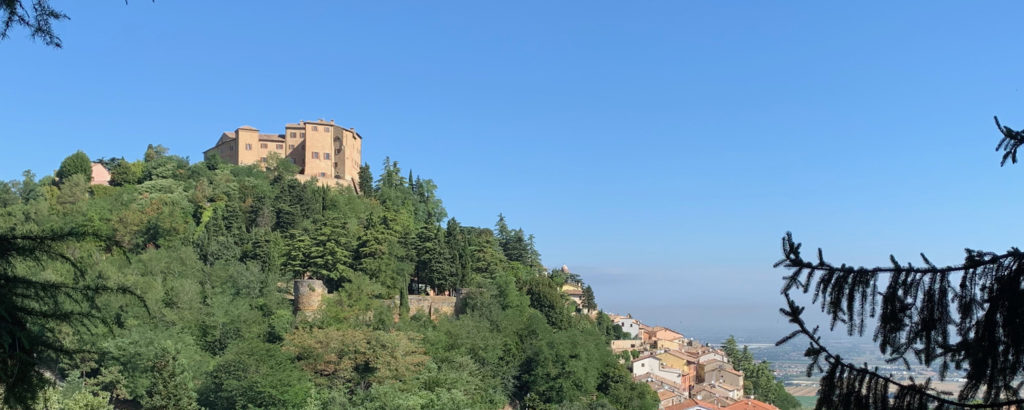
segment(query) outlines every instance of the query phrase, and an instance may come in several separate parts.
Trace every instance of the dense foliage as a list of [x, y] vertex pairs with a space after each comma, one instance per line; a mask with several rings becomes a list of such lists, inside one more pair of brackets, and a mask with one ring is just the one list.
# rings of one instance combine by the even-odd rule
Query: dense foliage
[[[531, 408], [656, 408], [658, 399], [646, 385], [635, 383], [606, 344], [620, 333], [601, 312], [594, 319], [579, 313], [559, 288], [569, 278], [544, 272], [531, 236], [499, 219], [495, 230], [463, 225], [446, 214], [432, 180], [404, 175], [397, 162], [386, 160], [376, 181], [360, 181], [359, 190], [330, 188], [296, 180], [294, 165], [271, 157], [266, 168], [226, 165], [215, 158], [193, 164], [159, 146], [149, 146], [142, 160], [104, 159], [112, 174], [111, 186], [90, 186], [84, 178], [72, 176], [62, 183], [26, 172], [20, 181], [0, 182], [0, 350], [3, 404], [8, 407], [109, 408], [116, 403], [160, 409], [232, 408], [497, 409], [507, 404]], [[467, 294], [457, 317], [430, 318], [407, 314], [408, 294], [429, 291], [444, 293], [461, 289]], [[289, 299], [291, 278], [321, 278], [332, 293], [318, 316], [296, 319]], [[366, 165], [360, 175], [372, 175]]]

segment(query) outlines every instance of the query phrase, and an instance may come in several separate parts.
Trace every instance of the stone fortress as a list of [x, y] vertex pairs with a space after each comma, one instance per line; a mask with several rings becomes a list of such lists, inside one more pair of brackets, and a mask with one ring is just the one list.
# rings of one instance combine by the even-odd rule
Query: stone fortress
[[337, 185], [358, 187], [358, 174], [361, 163], [361, 150], [362, 138], [353, 128], [346, 128], [336, 125], [333, 120], [327, 121], [321, 119], [316, 121], [304, 121], [285, 125], [285, 132], [281, 134], [267, 134], [249, 126], [243, 126], [232, 131], [224, 132], [214, 146], [204, 152], [205, 158], [216, 153], [223, 161], [237, 165], [265, 164], [269, 155], [276, 154], [299, 167], [298, 179], [304, 181], [314, 178], [322, 185]]

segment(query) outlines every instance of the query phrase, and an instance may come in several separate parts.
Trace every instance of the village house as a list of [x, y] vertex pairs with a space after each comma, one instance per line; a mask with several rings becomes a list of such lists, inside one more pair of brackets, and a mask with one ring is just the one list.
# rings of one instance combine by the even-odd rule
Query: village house
[[683, 389], [676, 385], [672, 381], [650, 374], [652, 373], [646, 373], [632, 378], [636, 382], [645, 382], [659, 397], [660, 404], [658, 408], [663, 408], [671, 405], [676, 404], [689, 397], [689, 390]]
[[562, 285], [561, 291], [565, 294], [575, 303], [578, 308], [582, 310], [583, 300], [583, 291], [579, 283], [566, 283]]
[[703, 363], [709, 361], [716, 360], [724, 362], [729, 362], [729, 360], [723, 351], [706, 346], [688, 346], [683, 348], [684, 352], [694, 355], [698, 358], [698, 363]]
[[659, 398], [659, 409], [664, 409], [675, 404], [681, 403], [688, 398], [688, 395], [674, 390], [668, 389], [655, 390]]
[[648, 356], [632, 360], [632, 373], [634, 377], [649, 374], [668, 381], [672, 385], [682, 389], [682, 370], [666, 366], [656, 356]]
[[688, 391], [697, 383], [697, 363], [689, 356], [684, 353], [677, 351], [669, 350], [654, 356], [659, 359], [666, 365], [673, 368], [680, 369], [682, 376], [681, 382], [683, 387]]
[[614, 320], [614, 324], [621, 326], [622, 330], [627, 333], [633, 338], [636, 339], [640, 333], [640, 322], [632, 317], [627, 315], [626, 317], [621, 317]]
[[679, 341], [667, 340], [655, 340], [653, 344], [654, 349], [659, 350], [672, 350], [681, 351], [684, 346], [686, 346]]
[[698, 373], [698, 381], [702, 383], [711, 383], [728, 385], [738, 387], [742, 389], [744, 378], [743, 372], [735, 370], [732, 365], [718, 360], [713, 360], [697, 364]]
[[660, 340], [676, 342], [682, 344], [685, 338], [681, 333], [674, 331], [665, 327], [657, 326], [650, 329], [649, 332], [651, 335], [649, 340], [656, 341], [660, 341]]
[[109, 185], [111, 178], [111, 174], [103, 164], [97, 163], [91, 163], [91, 185]]
[[691, 398], [706, 402], [722, 408], [732, 404], [737, 401], [730, 396], [730, 392], [715, 386], [703, 384], [698, 384], [691, 392]]
[[640, 340], [630, 339], [625, 339], [621, 340], [612, 340], [610, 343], [612, 352], [617, 354], [623, 351], [641, 350], [645, 347]]

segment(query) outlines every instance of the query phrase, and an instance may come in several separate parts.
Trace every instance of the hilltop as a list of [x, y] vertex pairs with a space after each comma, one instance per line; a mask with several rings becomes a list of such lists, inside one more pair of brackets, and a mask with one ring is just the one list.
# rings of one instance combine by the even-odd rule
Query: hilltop
[[[560, 290], [568, 283], [583, 286], [581, 277], [543, 268], [531, 235], [510, 227], [500, 214], [494, 228], [463, 226], [446, 212], [431, 179], [405, 174], [396, 161], [386, 160], [375, 179], [366, 164], [355, 187], [329, 187], [296, 179], [296, 166], [273, 156], [264, 165], [231, 165], [215, 159], [192, 163], [160, 146], [149, 146], [141, 160], [107, 159], [92, 161], [81, 151], [66, 159], [55, 176], [37, 177], [27, 170], [20, 180], [0, 183], [0, 297], [4, 308], [0, 321], [2, 399], [10, 407], [85, 408], [314, 408], [494, 409], [657, 408], [658, 398], [645, 384], [636, 382], [607, 346], [621, 334], [606, 315], [579, 304]], [[291, 286], [293, 279], [308, 279], [321, 283], [327, 295], [306, 314], [291, 303], [302, 293], [321, 290]], [[438, 315], [414, 306], [418, 297], [460, 295], [458, 308]], [[109, 170], [109, 185], [99, 183]]]

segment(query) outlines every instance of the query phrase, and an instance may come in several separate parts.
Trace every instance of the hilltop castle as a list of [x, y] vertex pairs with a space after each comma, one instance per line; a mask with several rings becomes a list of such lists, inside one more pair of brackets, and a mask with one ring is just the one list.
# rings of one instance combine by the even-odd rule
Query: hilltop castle
[[268, 154], [275, 153], [297, 165], [300, 170], [297, 178], [303, 181], [316, 177], [321, 185], [335, 185], [358, 186], [358, 174], [361, 163], [361, 149], [362, 137], [353, 129], [335, 125], [333, 120], [325, 121], [321, 119], [317, 121], [301, 121], [297, 123], [285, 125], [285, 134], [262, 134], [259, 130], [249, 126], [242, 126], [233, 131], [224, 132], [214, 146], [204, 152], [204, 157], [216, 152], [223, 161], [238, 165], [266, 164]]

